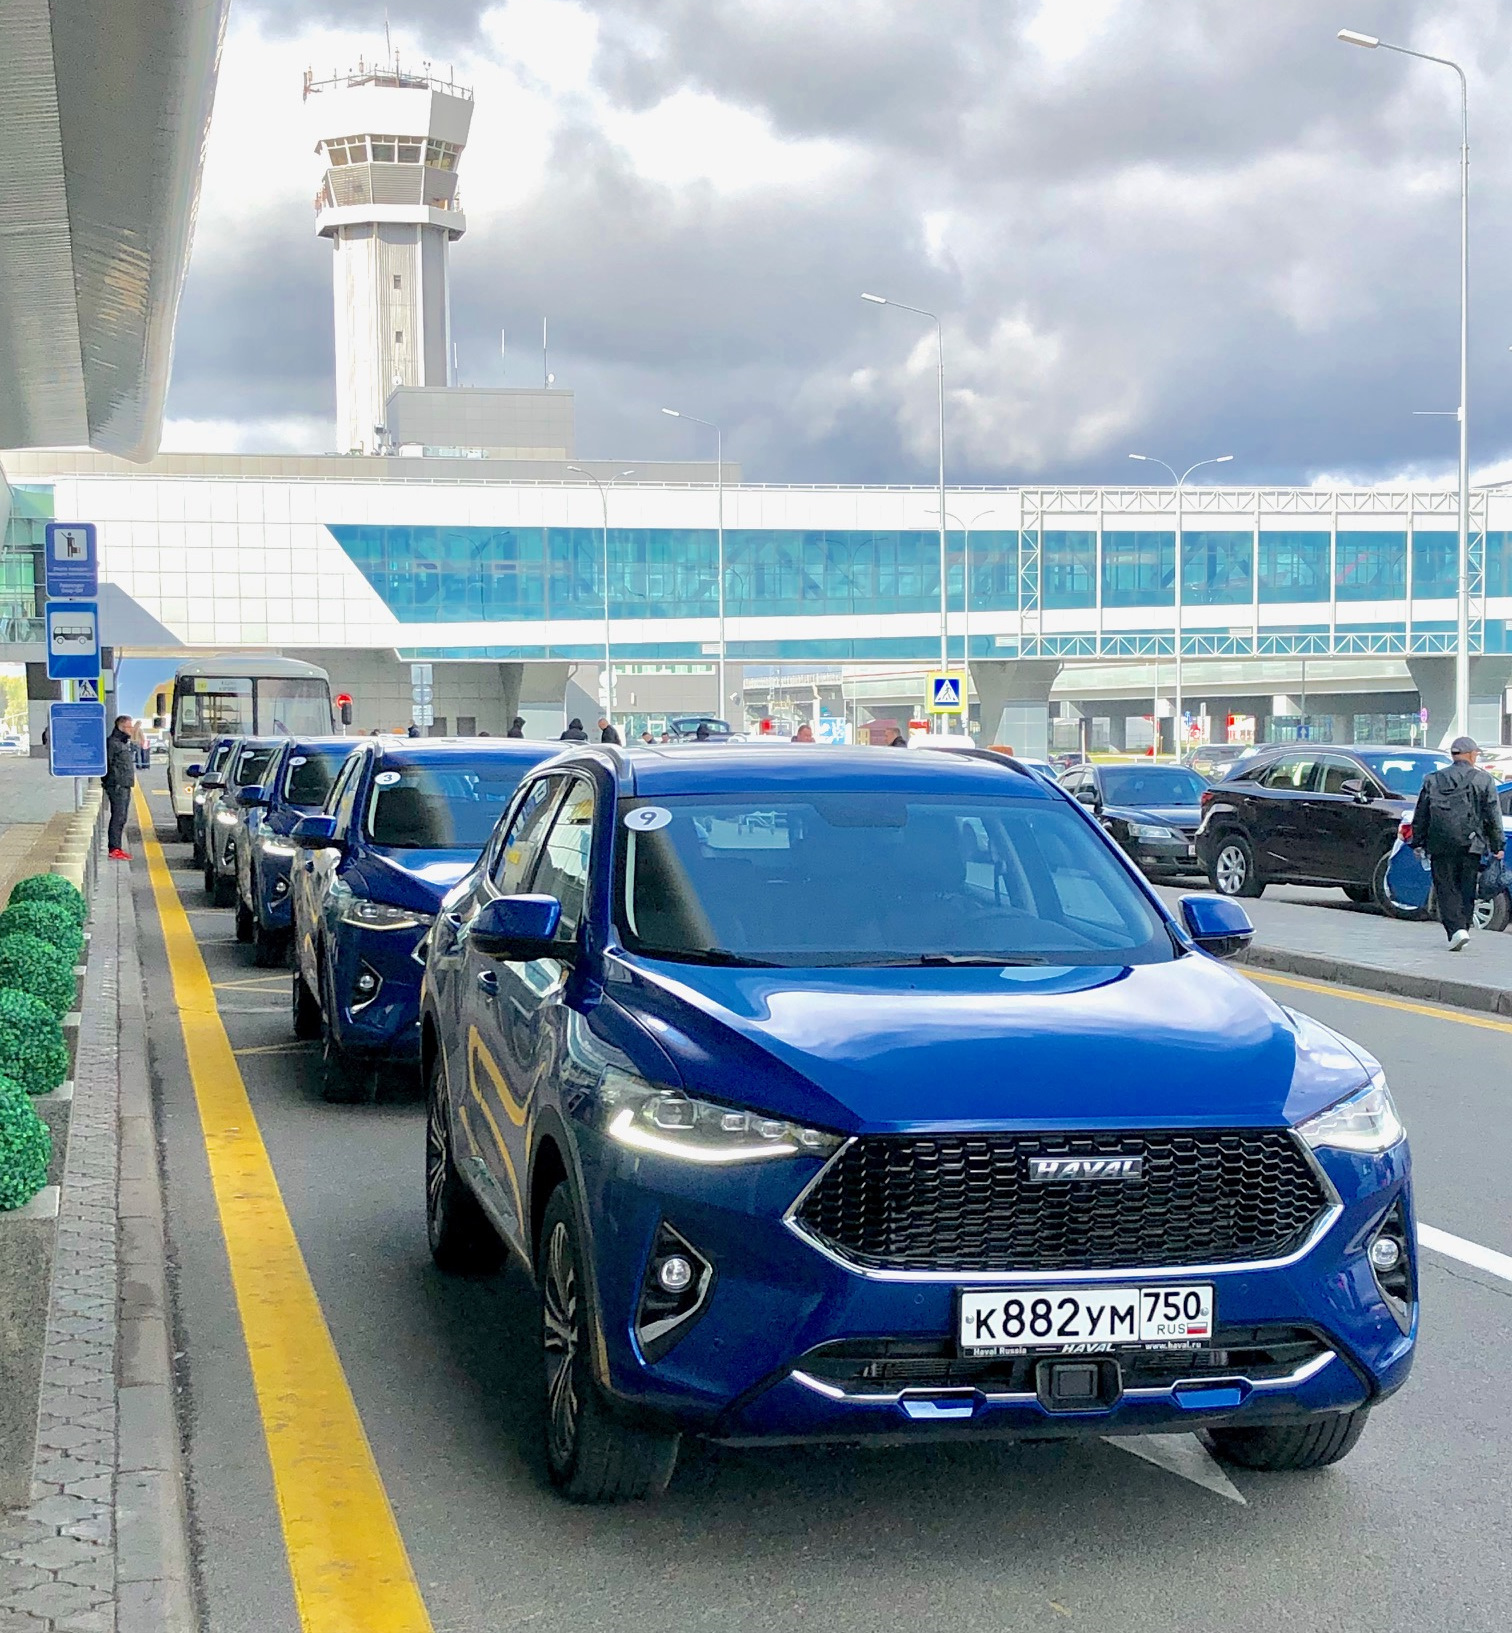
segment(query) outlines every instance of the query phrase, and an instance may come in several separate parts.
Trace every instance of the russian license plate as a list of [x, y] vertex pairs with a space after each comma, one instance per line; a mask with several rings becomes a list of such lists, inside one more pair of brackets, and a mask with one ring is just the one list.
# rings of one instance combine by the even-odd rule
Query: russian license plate
[[1009, 1356], [1044, 1350], [1079, 1353], [1131, 1347], [1197, 1349], [1210, 1346], [1213, 1330], [1214, 1292], [1212, 1285], [1149, 1287], [1055, 1287], [964, 1289], [959, 1294], [959, 1345], [962, 1355]]

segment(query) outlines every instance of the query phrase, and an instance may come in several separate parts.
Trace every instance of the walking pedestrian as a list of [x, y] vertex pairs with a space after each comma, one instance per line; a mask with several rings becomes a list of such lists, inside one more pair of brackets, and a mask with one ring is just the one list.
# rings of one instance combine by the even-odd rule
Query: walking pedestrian
[[569, 722], [567, 727], [560, 736], [559, 740], [573, 742], [588, 742], [587, 734], [579, 717], [573, 717]]
[[147, 739], [144, 725], [141, 720], [136, 720], [131, 731], [131, 740], [136, 770], [141, 770], [150, 768], [150, 747]]
[[598, 722], [600, 733], [599, 741], [603, 744], [623, 745], [623, 739], [618, 730], [607, 718], [601, 717]]
[[523, 717], [517, 715], [512, 720], [506, 735], [512, 739], [523, 739], [525, 735], [525, 721]]
[[116, 860], [131, 860], [130, 854], [124, 849], [124, 830], [128, 815], [131, 793], [135, 780], [135, 767], [131, 733], [133, 722], [131, 716], [123, 715], [115, 719], [114, 728], [107, 738], [107, 769], [100, 783], [110, 806], [108, 838], [109, 857]]
[[1448, 950], [1458, 952], [1467, 944], [1473, 918], [1477, 881], [1484, 856], [1501, 857], [1505, 850], [1505, 836], [1494, 779], [1476, 766], [1479, 747], [1470, 737], [1458, 737], [1451, 745], [1452, 763], [1426, 776], [1412, 816], [1412, 845], [1429, 858], [1440, 920], [1448, 937]]

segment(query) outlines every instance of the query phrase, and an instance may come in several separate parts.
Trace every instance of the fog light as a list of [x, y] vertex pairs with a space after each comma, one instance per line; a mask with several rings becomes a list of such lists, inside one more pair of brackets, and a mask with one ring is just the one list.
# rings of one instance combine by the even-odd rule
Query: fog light
[[1389, 1272], [1395, 1269], [1400, 1262], [1402, 1257], [1400, 1245], [1394, 1237], [1381, 1234], [1371, 1245], [1369, 1252], [1370, 1259], [1374, 1268], [1382, 1272]]
[[693, 1268], [688, 1259], [680, 1255], [675, 1255], [663, 1260], [658, 1267], [657, 1276], [661, 1287], [668, 1292], [675, 1293], [686, 1289], [692, 1282], [694, 1273]]
[[370, 972], [365, 970], [358, 975], [355, 985], [356, 991], [361, 995], [370, 995], [376, 991], [378, 983], [376, 977]]

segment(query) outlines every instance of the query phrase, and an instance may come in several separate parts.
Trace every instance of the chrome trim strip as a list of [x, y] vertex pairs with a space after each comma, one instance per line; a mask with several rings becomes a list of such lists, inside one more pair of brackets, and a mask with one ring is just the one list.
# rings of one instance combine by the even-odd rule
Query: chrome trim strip
[[[795, 1368], [787, 1375], [794, 1381], [829, 1400], [855, 1405], [896, 1406], [906, 1398], [934, 1399], [972, 1395], [990, 1404], [1028, 1404], [1039, 1400], [1036, 1391], [985, 1391], [968, 1384], [943, 1385], [935, 1389], [918, 1385], [887, 1392], [851, 1393]], [[1311, 1380], [1338, 1358], [1334, 1350], [1327, 1350], [1309, 1360], [1292, 1373], [1279, 1378], [1253, 1380], [1242, 1374], [1222, 1373], [1210, 1377], [1184, 1378], [1169, 1385], [1128, 1388], [1121, 1392], [1120, 1399], [1149, 1401], [1174, 1398], [1178, 1390], [1242, 1384], [1255, 1393], [1296, 1387]]]
[[[1069, 1285], [1109, 1283], [1133, 1279], [1154, 1280], [1240, 1274], [1288, 1268], [1313, 1252], [1345, 1212], [1338, 1192], [1314, 1154], [1292, 1129], [1287, 1129], [1321, 1185], [1327, 1205], [1303, 1243], [1289, 1254], [1275, 1258], [1202, 1265], [1042, 1271], [899, 1270], [862, 1265], [811, 1232], [797, 1216], [811, 1193], [860, 1136], [852, 1136], [827, 1161], [784, 1213], [782, 1223], [802, 1242], [839, 1267], [868, 1280], [904, 1283], [947, 1283], [960, 1286]], [[928, 1130], [909, 1137], [930, 1138]], [[1143, 1130], [1113, 1131], [1140, 1134]]]

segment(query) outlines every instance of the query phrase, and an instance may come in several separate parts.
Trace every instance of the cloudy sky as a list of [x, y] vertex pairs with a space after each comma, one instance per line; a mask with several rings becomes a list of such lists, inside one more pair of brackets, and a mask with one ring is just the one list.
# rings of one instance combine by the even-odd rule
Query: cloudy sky
[[[577, 392], [579, 453], [595, 457], [673, 458], [712, 452], [696, 430], [657, 413], [665, 403], [723, 424], [727, 451], [753, 480], [927, 481], [934, 461], [933, 335], [920, 320], [859, 301], [865, 288], [944, 316], [951, 476], [959, 481], [1128, 480], [1130, 450], [1182, 464], [1232, 451], [1234, 480], [1447, 478], [1455, 457], [1454, 422], [1412, 413], [1453, 406], [1457, 391], [1458, 137], [1456, 82], [1449, 70], [1335, 42], [1345, 25], [1466, 63], [1473, 144], [1471, 428], [1478, 475], [1512, 473], [1512, 7], [1489, 0], [507, 0], [434, 0], [389, 12], [403, 63], [430, 62], [476, 88], [476, 110], [460, 181], [470, 231], [453, 249], [453, 320], [464, 384], [538, 385], [540, 320], [550, 317], [553, 373]], [[325, 450], [335, 438], [329, 246], [313, 234], [312, 199], [321, 176], [300, 94], [305, 67], [321, 77], [383, 51], [382, 0], [236, 0], [225, 49], [191, 271], [181, 314], [165, 448]]]

